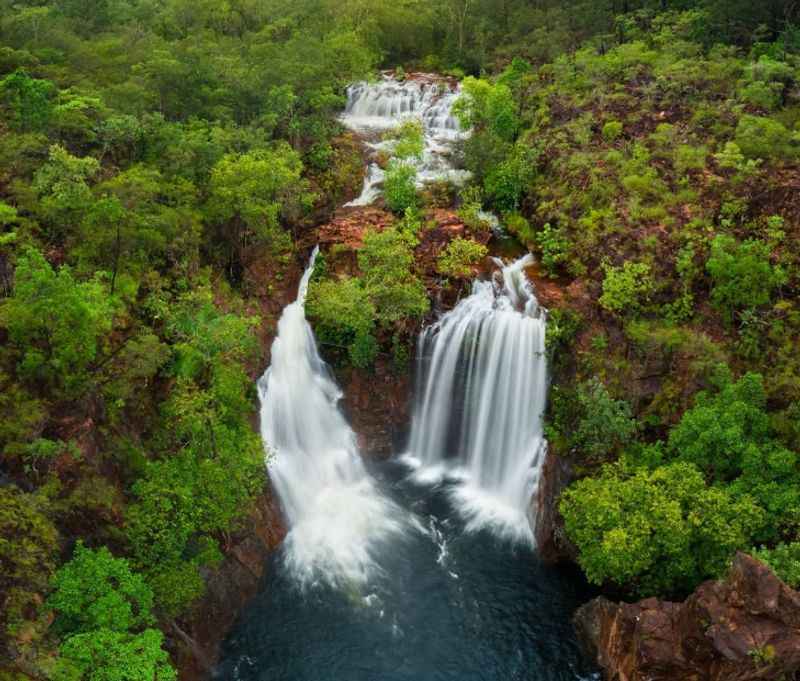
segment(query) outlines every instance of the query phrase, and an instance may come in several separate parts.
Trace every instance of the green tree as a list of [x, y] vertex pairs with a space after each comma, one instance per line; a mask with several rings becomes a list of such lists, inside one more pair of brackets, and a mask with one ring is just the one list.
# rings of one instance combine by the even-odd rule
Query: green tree
[[713, 241], [710, 255], [706, 267], [714, 284], [711, 293], [711, 300], [717, 308], [724, 312], [728, 320], [732, 320], [735, 312], [764, 306], [770, 302], [773, 292], [787, 281], [786, 274], [780, 266], [773, 266], [770, 261], [770, 249], [767, 243], [755, 239], [739, 243], [733, 237], [726, 235], [719, 235]]
[[651, 273], [651, 268], [649, 264], [626, 261], [622, 267], [604, 266], [605, 276], [603, 282], [603, 292], [598, 303], [606, 310], [615, 314], [624, 315], [634, 314], [647, 304], [654, 290], [655, 286]]
[[143, 681], [174, 681], [178, 676], [169, 661], [169, 655], [162, 649], [163, 635], [155, 629], [147, 629], [137, 635], [108, 629], [97, 629], [89, 632], [71, 636], [60, 646], [58, 659], [53, 677], [55, 681]]
[[387, 205], [394, 213], [402, 215], [408, 210], [417, 206], [419, 200], [416, 187], [417, 171], [413, 165], [405, 161], [391, 160], [386, 172], [383, 187], [383, 192]]
[[390, 228], [381, 232], [369, 231], [364, 238], [364, 244], [357, 257], [366, 293], [372, 302], [376, 312], [375, 316], [379, 323], [390, 324], [405, 318], [420, 318], [429, 310], [430, 305], [424, 285], [413, 271], [414, 258], [412, 250], [406, 237], [395, 228]]
[[48, 606], [57, 612], [57, 625], [60, 630], [72, 634], [85, 633], [98, 629], [125, 632], [132, 629], [140, 629], [155, 623], [152, 614], [153, 594], [141, 576], [132, 572], [127, 560], [114, 557], [106, 547], [95, 550], [86, 549], [80, 541], [76, 546], [72, 559], [58, 570], [52, 584], [54, 591], [48, 600]]
[[53, 111], [53, 101], [56, 91], [54, 84], [47, 80], [41, 80], [30, 77], [24, 70], [20, 69], [6, 76], [0, 80], [0, 106], [10, 109], [8, 117], [16, 129], [25, 132], [43, 130], [48, 123]]
[[763, 522], [761, 509], [747, 498], [734, 498], [721, 488], [707, 487], [699, 470], [687, 463], [676, 463], [653, 470], [641, 469], [627, 470], [619, 465], [607, 466], [600, 477], [580, 480], [563, 494], [560, 506], [568, 536], [578, 547], [580, 564], [590, 581], [597, 584], [612, 582], [642, 596], [670, 593], [677, 594], [688, 592], [703, 580], [723, 575], [735, 551], [748, 548], [754, 530]]
[[113, 322], [113, 304], [103, 286], [97, 281], [77, 283], [68, 267], [62, 267], [56, 272], [37, 250], [27, 249], [18, 260], [13, 295], [0, 305], [0, 322], [8, 331], [10, 342], [17, 348], [20, 357], [17, 367], [20, 376], [36, 385], [38, 380], [68, 395], [78, 395], [89, 377], [89, 369], [100, 353], [101, 345]]

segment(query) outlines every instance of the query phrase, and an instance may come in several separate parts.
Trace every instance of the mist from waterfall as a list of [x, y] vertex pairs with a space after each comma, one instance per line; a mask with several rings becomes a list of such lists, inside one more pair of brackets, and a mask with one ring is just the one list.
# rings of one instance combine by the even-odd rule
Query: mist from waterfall
[[383, 495], [365, 469], [357, 449], [355, 436], [337, 406], [342, 394], [318, 352], [312, 330], [305, 317], [304, 303], [317, 252], [316, 248], [300, 283], [296, 301], [285, 308], [278, 324], [278, 334], [272, 345], [271, 364], [258, 383], [261, 406], [261, 437], [272, 455], [268, 471], [288, 521], [289, 530], [284, 546], [286, 565], [303, 584], [318, 580], [349, 584], [365, 582], [378, 568], [374, 555], [379, 543], [403, 532], [407, 525], [404, 514]]
[[[379, 152], [391, 152], [393, 141], [380, 139], [381, 135], [408, 120], [419, 120], [423, 126], [424, 146], [422, 157], [413, 163], [417, 171], [417, 181], [420, 186], [433, 181], [446, 180], [460, 185], [470, 176], [467, 171], [456, 168], [453, 162], [454, 143], [466, 136], [452, 112], [453, 105], [460, 95], [460, 87], [437, 77], [418, 74], [413, 78], [400, 81], [385, 73], [377, 83], [361, 82], [351, 85], [347, 92], [347, 107], [340, 119], [346, 126], [367, 138], [366, 145], [376, 156]], [[380, 195], [385, 173], [379, 164], [373, 160], [368, 166], [361, 195], [347, 206], [370, 206]]]
[[467, 529], [489, 527], [512, 538], [532, 541], [530, 509], [535, 507], [535, 496], [546, 446], [542, 420], [547, 394], [547, 366], [545, 350], [546, 318], [523, 271], [533, 260], [529, 255], [495, 272], [490, 281], [475, 281], [471, 295], [422, 332], [418, 345], [418, 368], [414, 418], [407, 460], [418, 468], [413, 477], [421, 482], [435, 482], [447, 476], [458, 480], [452, 491], [456, 504], [468, 521]]

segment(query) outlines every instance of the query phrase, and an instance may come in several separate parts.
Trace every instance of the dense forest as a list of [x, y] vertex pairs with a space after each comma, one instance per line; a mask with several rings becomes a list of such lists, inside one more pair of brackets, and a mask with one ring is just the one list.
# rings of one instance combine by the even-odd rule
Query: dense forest
[[[343, 0], [0, 0], [0, 679], [174, 679], [168, 641], [203, 593], [205, 572], [219, 563], [236, 529], [265, 484], [263, 447], [252, 425], [256, 401], [253, 379], [263, 365], [260, 340], [274, 321], [261, 313], [258, 284], [284, 287], [314, 242], [313, 229], [361, 185], [363, 165], [360, 148], [337, 122], [347, 84], [385, 69], [435, 71], [463, 81], [458, 116], [473, 132], [460, 151], [473, 179], [468, 187], [418, 191], [401, 165], [387, 177], [386, 203], [398, 217], [392, 229], [369, 235], [358, 257], [359, 275], [340, 282], [326, 275], [323, 261], [310, 292], [309, 311], [320, 339], [339, 349], [331, 359], [367, 370], [382, 351], [405, 371], [415, 332], [431, 306], [413, 254], [428, 206], [452, 204], [472, 224], [486, 207], [538, 258], [542, 273], [564, 292], [561, 306], [551, 308], [547, 339], [554, 369], [547, 437], [579, 476], [560, 501], [565, 533], [588, 580], [628, 596], [683, 596], [704, 579], [722, 574], [736, 550], [755, 552], [793, 586], [800, 586], [800, 338], [800, 4], [789, 0]], [[456, 278], [487, 253], [481, 243], [453, 241], [437, 262], [442, 277]], [[396, 154], [416, 154], [418, 130], [405, 127]]]

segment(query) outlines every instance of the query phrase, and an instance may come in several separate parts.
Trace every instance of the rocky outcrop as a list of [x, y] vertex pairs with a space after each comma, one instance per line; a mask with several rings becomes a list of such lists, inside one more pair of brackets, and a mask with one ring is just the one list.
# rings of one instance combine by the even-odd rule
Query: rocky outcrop
[[218, 661], [221, 643], [243, 607], [256, 595], [267, 565], [269, 554], [277, 548], [287, 533], [277, 499], [267, 486], [242, 528], [227, 544], [224, 561], [215, 569], [205, 571], [206, 591], [202, 600], [186, 620], [172, 625], [172, 638], [181, 681], [192, 681], [209, 678], [212, 667]]
[[800, 676], [800, 593], [789, 588], [765, 565], [749, 556], [739, 553], [726, 580], [704, 582], [684, 603], [666, 602], [653, 598], [632, 604], [617, 604], [600, 597], [580, 608], [574, 619], [579, 636], [611, 681], [737, 681], [795, 679]]
[[366, 456], [377, 458], [388, 458], [403, 441], [410, 422], [409, 406], [410, 394], [410, 370], [396, 371], [389, 358], [380, 357], [372, 371], [350, 368], [339, 373], [338, 379], [344, 391], [343, 407], [353, 430], [357, 435], [359, 451]]
[[557, 562], [563, 560], [574, 560], [577, 556], [577, 551], [566, 535], [563, 518], [558, 511], [558, 500], [572, 479], [571, 465], [549, 449], [542, 467], [538, 493], [534, 500], [535, 508], [530, 509], [534, 519], [535, 536], [538, 557], [545, 562]]

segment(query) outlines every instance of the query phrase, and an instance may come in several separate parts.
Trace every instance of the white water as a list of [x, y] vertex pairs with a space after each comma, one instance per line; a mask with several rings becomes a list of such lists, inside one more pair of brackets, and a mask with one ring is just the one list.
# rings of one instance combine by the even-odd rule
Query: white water
[[475, 281], [472, 294], [420, 335], [418, 350], [418, 385], [408, 461], [418, 467], [414, 477], [421, 482], [434, 482], [446, 476], [459, 479], [454, 492], [459, 507], [468, 520], [468, 529], [490, 527], [510, 537], [533, 541], [529, 510], [533, 505], [546, 446], [542, 420], [547, 391], [547, 371], [545, 351], [546, 318], [523, 271], [533, 258], [529, 255], [495, 273], [491, 281]]
[[[419, 120], [423, 125], [424, 149], [421, 159], [412, 162], [417, 170], [417, 181], [420, 186], [432, 181], [447, 180], [457, 184], [463, 183], [469, 176], [468, 172], [454, 167], [452, 158], [454, 143], [465, 136], [452, 112], [452, 107], [460, 93], [460, 88], [435, 77], [423, 76], [401, 82], [385, 74], [377, 83], [360, 82], [349, 87], [347, 107], [341, 119], [346, 126], [366, 137], [378, 137], [407, 120]], [[385, 174], [377, 162], [371, 162], [368, 166], [361, 195], [347, 206], [370, 206], [380, 195]], [[373, 141], [366, 144], [374, 152], [391, 151], [392, 141]]]
[[407, 524], [402, 515], [378, 490], [374, 481], [367, 473], [360, 458], [353, 433], [337, 406], [342, 394], [317, 350], [312, 330], [305, 317], [304, 302], [317, 253], [316, 249], [301, 281], [296, 301], [285, 308], [278, 324], [278, 335], [272, 344], [272, 363], [258, 383], [261, 405], [261, 437], [273, 455], [269, 465], [269, 475], [278, 494], [289, 525], [285, 546], [286, 564], [302, 583], [310, 583], [318, 579], [347, 583], [364, 583], [378, 568], [373, 556], [380, 542], [403, 531]]

